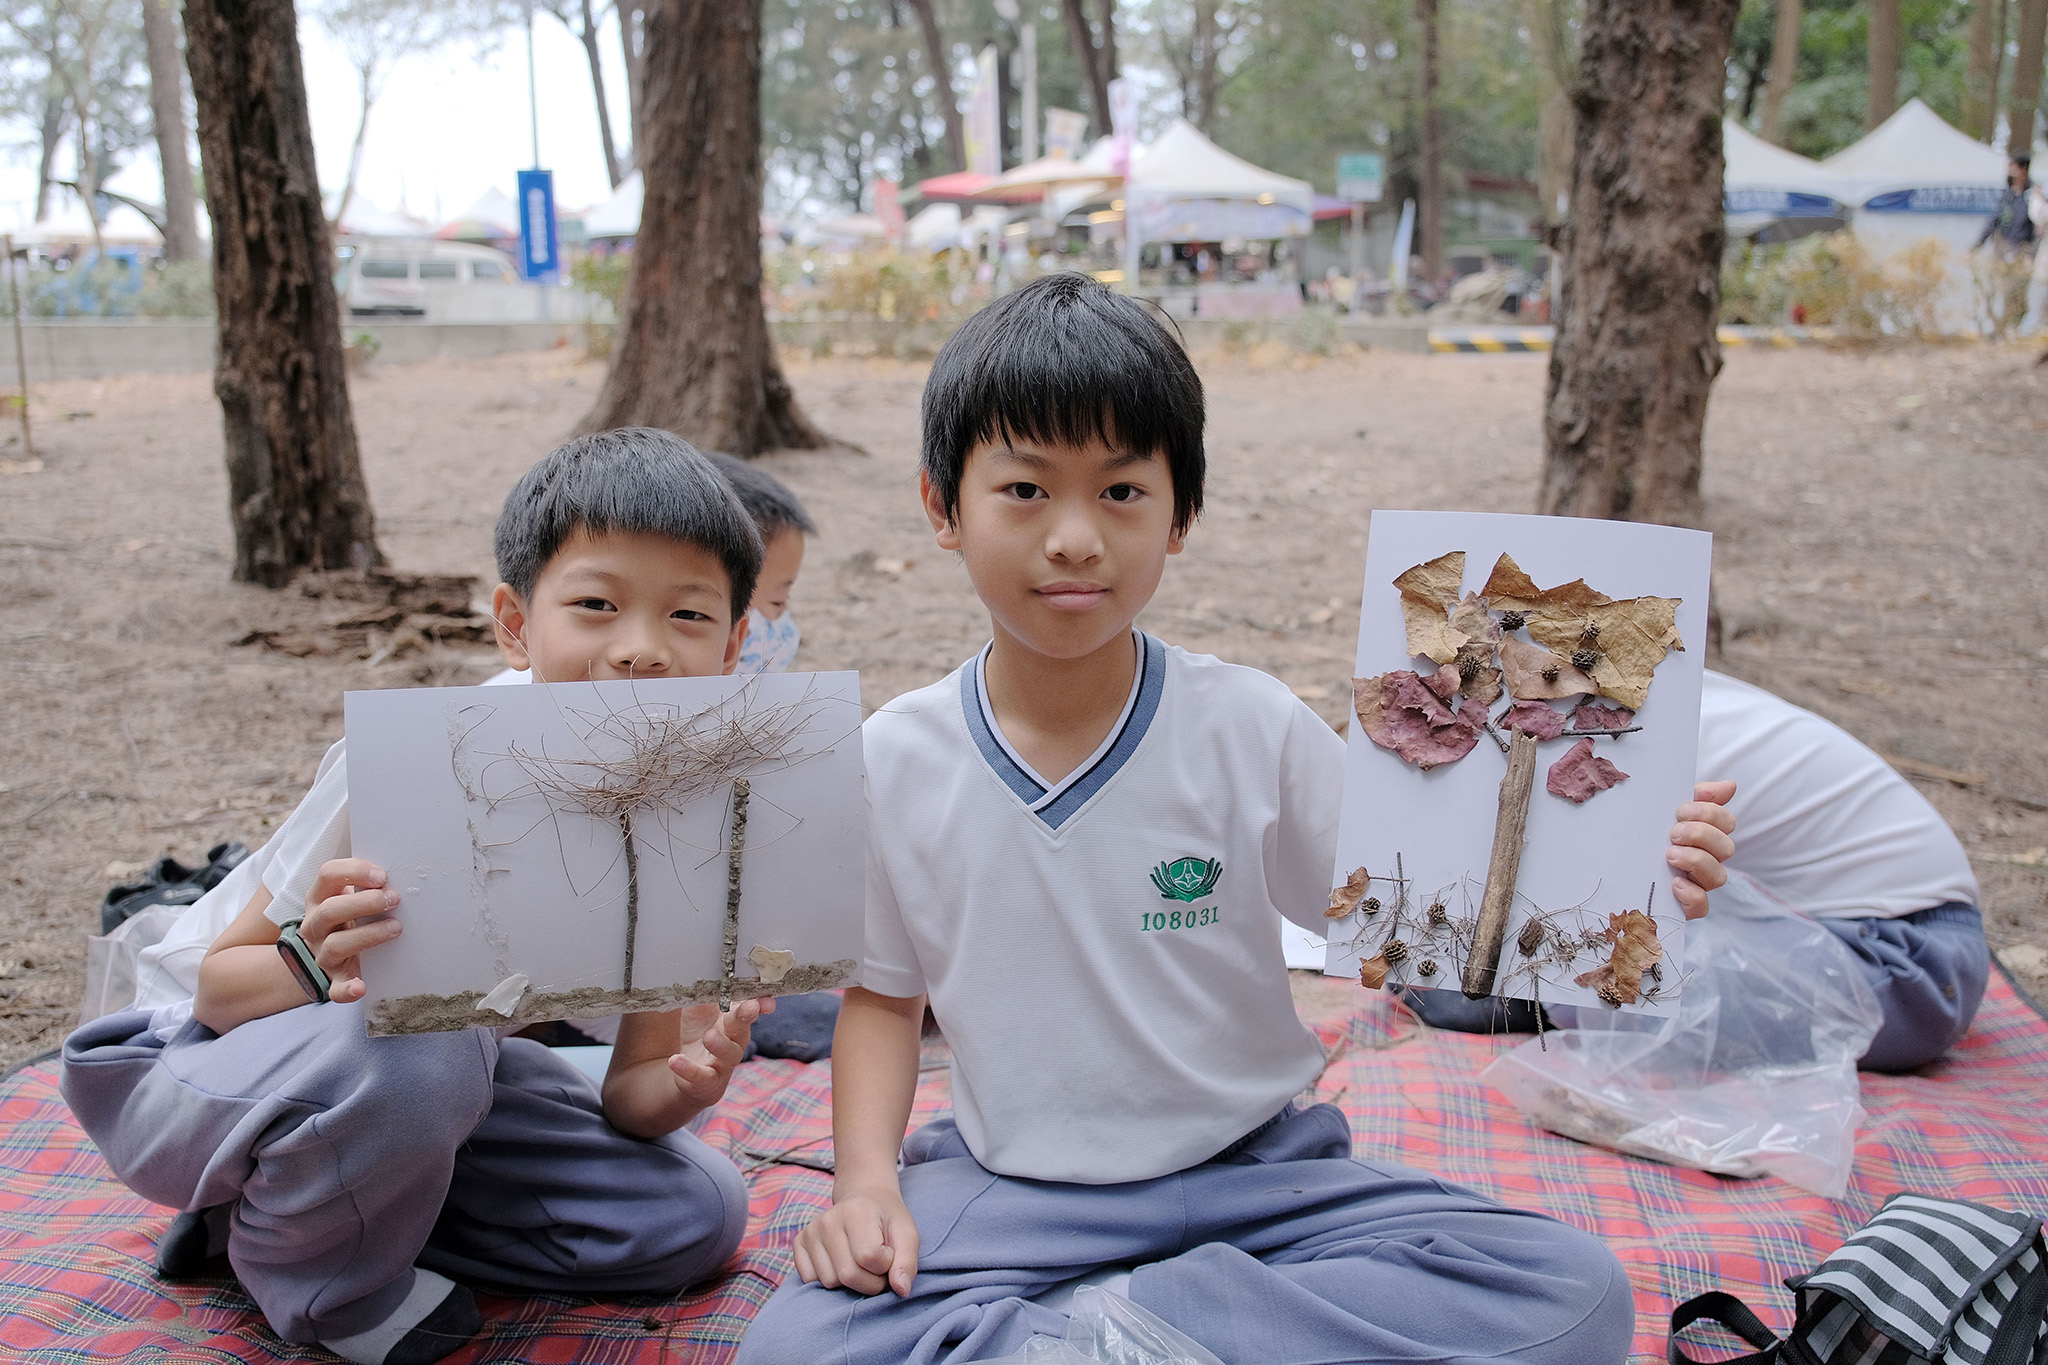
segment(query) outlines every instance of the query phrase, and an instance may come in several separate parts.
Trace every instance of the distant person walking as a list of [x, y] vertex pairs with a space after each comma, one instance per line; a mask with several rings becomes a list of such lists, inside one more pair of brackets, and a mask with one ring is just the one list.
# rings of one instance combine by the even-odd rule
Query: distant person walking
[[2020, 315], [2028, 310], [2029, 281], [2023, 266], [2034, 258], [2037, 233], [2036, 222], [2030, 212], [2030, 158], [2016, 155], [2009, 161], [2006, 191], [1974, 247], [1981, 248], [1990, 243], [1997, 262], [2013, 268], [2006, 283], [2002, 322], [2009, 328], [2017, 321], [2017, 330], [2025, 331], [2028, 321]]
[[2031, 186], [2027, 195], [2027, 210], [2036, 234], [2036, 247], [2033, 267], [2027, 293], [2027, 311], [2020, 328], [2021, 335], [2033, 335], [2040, 329], [2044, 312], [2048, 312], [2048, 250], [2040, 247], [2041, 238], [2048, 235], [2048, 189], [2037, 183]]

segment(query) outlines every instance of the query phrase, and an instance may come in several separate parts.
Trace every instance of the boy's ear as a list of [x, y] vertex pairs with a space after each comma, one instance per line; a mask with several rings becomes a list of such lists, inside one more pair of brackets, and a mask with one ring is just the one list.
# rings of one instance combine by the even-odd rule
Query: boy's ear
[[919, 480], [920, 496], [935, 534], [939, 549], [959, 551], [961, 544], [956, 518], [947, 514], [941, 494], [927, 472], [921, 470]]
[[749, 624], [749, 619], [747, 613], [740, 613], [729, 635], [725, 650], [721, 675], [728, 676], [735, 672]]
[[525, 607], [518, 594], [509, 584], [501, 582], [494, 590], [491, 605], [497, 643], [502, 656], [511, 668], [523, 670], [531, 668], [531, 661], [522, 638], [525, 622]]

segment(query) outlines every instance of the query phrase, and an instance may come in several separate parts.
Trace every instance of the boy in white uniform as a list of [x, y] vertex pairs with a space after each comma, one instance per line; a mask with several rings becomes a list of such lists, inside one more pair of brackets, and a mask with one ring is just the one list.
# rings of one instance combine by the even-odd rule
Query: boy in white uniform
[[[626, 1015], [602, 1091], [539, 1043], [487, 1030], [366, 1038], [359, 953], [403, 931], [383, 869], [351, 855], [345, 758], [336, 743], [308, 795], [281, 830], [145, 955], [137, 1007], [87, 1024], [65, 1042], [62, 1093], [117, 1175], [143, 1196], [187, 1211], [158, 1255], [167, 1273], [195, 1273], [222, 1250], [275, 1331], [288, 1341], [316, 1341], [358, 1365], [426, 1365], [467, 1343], [481, 1321], [466, 1281], [562, 1292], [670, 1292], [716, 1272], [736, 1249], [747, 1221], [747, 1188], [732, 1162], [681, 1129], [721, 1097], [763, 1004]], [[760, 539], [729, 487], [696, 450], [666, 432], [630, 428], [571, 441], [542, 460], [510, 493], [495, 536], [501, 582], [492, 603], [505, 659], [544, 681], [715, 675], [733, 671], [762, 554]], [[278, 950], [282, 933], [296, 932], [325, 976], [296, 979]]]
[[[1592, 1236], [1407, 1169], [1353, 1159], [1348, 1125], [1334, 1105], [1296, 1105], [1324, 1057], [1291, 1008], [1276, 912], [1317, 927], [1334, 867], [1343, 742], [1272, 677], [1167, 646], [1131, 628], [1201, 505], [1203, 392], [1185, 353], [1138, 304], [1075, 274], [1030, 283], [972, 318], [941, 352], [925, 391], [924, 502], [942, 548], [958, 550], [995, 626], [992, 645], [949, 678], [882, 707], [865, 730], [872, 814], [864, 985], [847, 993], [834, 1046], [835, 1204], [798, 1238], [796, 1269], [741, 1342], [742, 1365], [968, 1361], [1013, 1354], [1034, 1332], [1059, 1336], [1077, 1283], [1106, 1283], [1231, 1362], [1488, 1359], [1599, 1365], [1625, 1354], [1634, 1314], [1620, 1263]], [[1723, 789], [1683, 808], [1671, 855], [1680, 899], [1697, 906], [1731, 848]], [[905, 1138], [927, 999], [952, 1048], [954, 1115]]]

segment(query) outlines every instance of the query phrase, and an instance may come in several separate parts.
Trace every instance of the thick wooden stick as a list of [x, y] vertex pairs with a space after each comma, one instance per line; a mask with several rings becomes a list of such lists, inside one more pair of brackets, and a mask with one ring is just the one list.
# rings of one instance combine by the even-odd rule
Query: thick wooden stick
[[631, 811], [622, 811], [619, 816], [627, 871], [627, 938], [624, 971], [624, 991], [629, 994], [633, 991], [633, 974], [637, 933], [638, 909], [637, 858]]
[[1516, 730], [1511, 739], [1507, 770], [1501, 784], [1494, 842], [1471, 953], [1463, 971], [1462, 988], [1466, 998], [1479, 999], [1493, 995], [1520, 863], [1535, 769], [1537, 739], [1526, 731]]
[[741, 877], [750, 789], [749, 780], [738, 777], [733, 784], [732, 823], [729, 847], [727, 900], [724, 930], [722, 974], [720, 989], [720, 1006], [722, 1011], [731, 1009], [733, 987], [736, 976]]

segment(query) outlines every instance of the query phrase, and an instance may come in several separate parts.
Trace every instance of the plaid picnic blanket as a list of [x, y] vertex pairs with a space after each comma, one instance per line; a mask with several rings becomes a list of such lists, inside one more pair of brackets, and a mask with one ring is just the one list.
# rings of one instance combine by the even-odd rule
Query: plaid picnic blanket
[[[1636, 1365], [1664, 1360], [1665, 1324], [1672, 1304], [1715, 1286], [1746, 1298], [1780, 1331], [1790, 1323], [1782, 1277], [1814, 1266], [1896, 1190], [1919, 1190], [2048, 1214], [2048, 1139], [2039, 1122], [2048, 1088], [2048, 1024], [1996, 972], [1974, 1027], [1949, 1059], [1916, 1076], [1862, 1078], [1869, 1123], [1859, 1138], [1854, 1180], [1848, 1198], [1835, 1204], [1773, 1180], [1735, 1181], [1621, 1156], [1540, 1131], [1475, 1079], [1480, 1068], [1515, 1041], [1418, 1030], [1412, 1018], [1376, 993], [1362, 993], [1356, 1011], [1319, 1029], [1334, 1058], [1314, 1092], [1350, 1115], [1358, 1150], [1396, 1158], [1600, 1233], [1622, 1257], [1637, 1293]], [[55, 1061], [41, 1061], [0, 1082], [0, 1360], [242, 1362], [331, 1359], [324, 1352], [277, 1341], [233, 1281], [175, 1286], [161, 1283], [152, 1270], [153, 1247], [171, 1212], [133, 1196], [113, 1178], [57, 1096]], [[476, 1345], [451, 1357], [451, 1364], [721, 1365], [788, 1266], [795, 1232], [828, 1200], [829, 1176], [790, 1162], [829, 1154], [829, 1065], [760, 1060], [744, 1066], [700, 1135], [750, 1169], [753, 1214], [738, 1261], [719, 1282], [681, 1296], [601, 1302], [552, 1296], [479, 1296], [487, 1324]], [[949, 1103], [943, 1049], [927, 1047], [914, 1122], [944, 1113]]]

